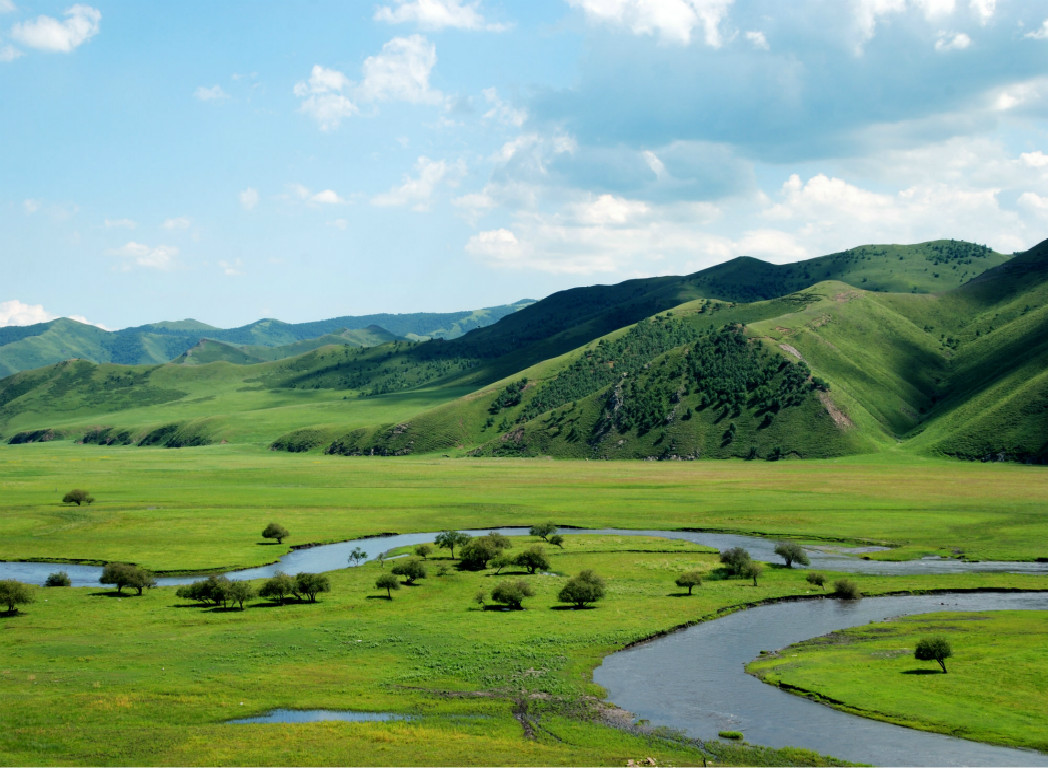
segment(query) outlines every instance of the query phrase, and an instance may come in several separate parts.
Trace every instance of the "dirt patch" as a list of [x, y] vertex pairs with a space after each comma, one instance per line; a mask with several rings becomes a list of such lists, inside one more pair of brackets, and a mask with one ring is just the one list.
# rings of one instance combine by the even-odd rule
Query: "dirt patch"
[[860, 298], [861, 294], [856, 291], [845, 291], [837, 294], [834, 298], [835, 302], [841, 303], [851, 301]]
[[786, 352], [794, 356], [799, 360], [806, 363], [801, 353], [794, 347], [790, 345], [786, 344], [779, 344], [780, 348]]
[[844, 430], [854, 427], [854, 423], [840, 410], [826, 392], [818, 392], [818, 396], [821, 402], [839, 429]]

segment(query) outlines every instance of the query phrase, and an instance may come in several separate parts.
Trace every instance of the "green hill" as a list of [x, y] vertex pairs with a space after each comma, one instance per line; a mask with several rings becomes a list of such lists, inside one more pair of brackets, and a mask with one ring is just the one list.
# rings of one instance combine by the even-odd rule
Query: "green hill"
[[391, 338], [387, 328], [344, 331], [278, 346], [240, 344], [244, 338], [280, 339], [289, 326], [268, 320], [238, 330], [237, 342], [208, 338], [168, 365], [124, 366], [75, 361], [10, 376], [0, 382], [0, 433], [15, 442], [54, 438], [180, 446], [225, 440], [271, 444], [274, 449], [352, 454], [458, 453], [652, 459], [817, 457], [886, 450], [907, 450], [981, 459], [1046, 460], [1048, 427], [1048, 245], [1010, 259], [969, 243], [941, 241], [913, 246], [868, 246], [783, 267], [743, 258], [685, 277], [662, 277], [560, 292], [456, 339], [415, 342]]

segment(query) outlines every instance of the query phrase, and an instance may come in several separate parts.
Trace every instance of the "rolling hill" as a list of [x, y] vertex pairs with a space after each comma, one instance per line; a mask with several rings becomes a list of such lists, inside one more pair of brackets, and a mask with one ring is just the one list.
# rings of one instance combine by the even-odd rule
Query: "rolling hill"
[[560, 292], [455, 339], [412, 342], [393, 338], [375, 346], [349, 347], [342, 332], [294, 342], [282, 349], [207, 340], [166, 366], [123, 366], [73, 361], [0, 380], [0, 430], [7, 441], [65, 438], [93, 442], [185, 446], [222, 440], [266, 443], [279, 450], [391, 455], [437, 451], [457, 454], [669, 459], [817, 457], [889, 450], [908, 450], [977, 459], [1044, 461], [1048, 454], [1048, 243], [1010, 258], [970, 243], [940, 241], [912, 246], [865, 246], [795, 264], [778, 266], [742, 258], [686, 277], [662, 277]]

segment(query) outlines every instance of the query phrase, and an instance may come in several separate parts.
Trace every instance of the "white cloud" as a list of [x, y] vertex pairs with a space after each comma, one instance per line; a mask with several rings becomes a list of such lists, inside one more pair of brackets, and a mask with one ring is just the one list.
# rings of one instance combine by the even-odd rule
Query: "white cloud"
[[720, 26], [734, 0], [568, 0], [572, 6], [582, 9], [588, 18], [595, 21], [629, 28], [634, 34], [643, 35], [658, 34], [660, 41], [684, 45], [691, 44], [693, 31], [698, 27], [702, 27], [704, 43], [717, 49], [723, 42]]
[[994, 96], [993, 105], [996, 110], [1005, 111], [1022, 106], [1028, 106], [1048, 101], [1048, 78], [1041, 78], [1012, 84], [998, 90]]
[[220, 85], [217, 84], [209, 88], [202, 86], [198, 87], [194, 93], [194, 95], [198, 100], [206, 102], [211, 101], [220, 101], [229, 98], [229, 95], [224, 91]]
[[313, 202], [325, 204], [337, 204], [347, 202], [342, 198], [332, 189], [327, 189], [312, 195], [309, 199]]
[[479, 0], [468, 1], [456, 0], [394, 0], [393, 6], [379, 6], [373, 15], [374, 20], [390, 23], [414, 23], [426, 29], [438, 30], [450, 27], [469, 30], [504, 31], [507, 27], [501, 24], [487, 23], [479, 12]]
[[470, 238], [465, 247], [468, 253], [505, 266], [525, 266], [518, 261], [521, 255], [521, 245], [512, 231], [501, 229], [479, 232]]
[[975, 13], [979, 20], [980, 24], [985, 25], [991, 20], [995, 13], [996, 7], [996, 0], [971, 0], [970, 5], [971, 9]]
[[433, 104], [443, 102], [443, 95], [429, 89], [429, 76], [437, 60], [435, 46], [419, 34], [406, 37], [396, 37], [385, 44], [380, 54], [367, 58], [363, 65], [363, 80], [357, 91], [362, 101], [398, 101]]
[[952, 33], [940, 32], [938, 38], [935, 43], [935, 51], [963, 50], [967, 48], [971, 45], [971, 39], [966, 33]]
[[[26, 326], [49, 322], [60, 317], [49, 312], [41, 305], [34, 305], [26, 304], [18, 300], [0, 301], [0, 327], [13, 326]], [[108, 330], [105, 326], [91, 322], [81, 315], [69, 315], [68, 318], [87, 325], [91, 325]]]
[[117, 249], [112, 249], [110, 253], [123, 259], [122, 269], [128, 270], [134, 267], [148, 268], [162, 270], [171, 270], [176, 264], [176, 258], [179, 252], [178, 247], [160, 245], [153, 247], [131, 241]]
[[319, 65], [314, 65], [308, 82], [298, 82], [294, 88], [294, 95], [304, 99], [300, 106], [300, 111], [312, 117], [324, 132], [338, 127], [343, 119], [352, 116], [359, 111], [355, 104], [344, 94], [352, 84], [344, 74], [336, 70], [327, 69]]
[[10, 13], [15, 11], [16, 7], [13, 0], [0, 0], [0, 13]]
[[375, 196], [371, 201], [375, 206], [390, 207], [412, 205], [415, 210], [425, 210], [435, 189], [453, 168], [443, 161], [432, 161], [421, 155], [415, 165], [416, 177], [406, 176], [403, 184], [392, 189], [387, 193]]
[[642, 201], [630, 200], [608, 194], [604, 194], [599, 196], [573, 204], [571, 208], [573, 218], [580, 223], [598, 225], [623, 225], [649, 212], [649, 206]]
[[483, 95], [491, 107], [484, 115], [484, 119], [495, 119], [502, 124], [515, 127], [521, 127], [527, 119], [527, 110], [519, 109], [502, 101], [499, 97], [496, 89], [492, 87], [484, 90]]
[[1020, 153], [1020, 159], [1028, 166], [1036, 168], [1044, 168], [1048, 167], [1048, 155], [1038, 150], [1033, 152], [1025, 153]]
[[0, 62], [10, 62], [22, 56], [22, 52], [10, 45], [0, 46]]
[[11, 30], [11, 36], [18, 42], [25, 46], [41, 50], [69, 53], [98, 33], [101, 17], [100, 11], [84, 4], [75, 4], [65, 12], [66, 20], [60, 21], [44, 15], [38, 16], [36, 20], [15, 24]]
[[168, 231], [176, 231], [187, 230], [192, 225], [189, 219], [185, 217], [178, 217], [176, 218], [168, 218], [161, 224], [162, 228]]
[[759, 31], [749, 31], [745, 33], [746, 39], [750, 41], [756, 48], [769, 51], [770, 47], [763, 32]]
[[104, 225], [106, 229], [135, 229], [138, 223], [133, 220], [125, 218], [112, 220], [108, 218], [104, 220]]
[[253, 210], [257, 205], [259, 201], [259, 193], [254, 187], [248, 187], [239, 193], [238, 197], [241, 207], [246, 211]]
[[23, 208], [28, 216], [37, 212], [40, 208], [42, 203], [37, 199], [25, 199], [23, 202]]
[[241, 259], [238, 258], [233, 261], [219, 260], [218, 265], [225, 276], [235, 277], [236, 276], [242, 276], [244, 273], [242, 269], [243, 263]]
[[1048, 39], [1048, 18], [1042, 24], [1040, 28], [1032, 32], [1025, 34], [1023, 37], [1035, 39]]

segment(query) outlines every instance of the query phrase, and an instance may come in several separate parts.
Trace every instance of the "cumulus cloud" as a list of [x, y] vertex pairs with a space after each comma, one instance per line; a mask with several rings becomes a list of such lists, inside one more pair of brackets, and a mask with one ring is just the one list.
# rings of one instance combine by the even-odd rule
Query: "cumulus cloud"
[[752, 43], [754, 47], [764, 50], [769, 50], [770, 47], [763, 32], [759, 31], [748, 31], [745, 35], [746, 39]]
[[341, 197], [332, 189], [327, 189], [312, 195], [309, 199], [313, 202], [325, 204], [336, 204], [343, 203], [346, 201]]
[[410, 205], [416, 210], [426, 210], [437, 186], [448, 177], [450, 172], [458, 171], [444, 161], [433, 161], [424, 156], [420, 156], [415, 165], [416, 176], [406, 176], [402, 184], [393, 188], [387, 193], [378, 195], [372, 198], [372, 204], [384, 207], [396, 207]]
[[1032, 32], [1026, 33], [1023, 37], [1035, 39], [1048, 39], [1048, 19], [1046, 19], [1038, 29]]
[[483, 95], [490, 106], [489, 110], [482, 116], [486, 119], [494, 119], [506, 126], [521, 127], [527, 119], [527, 111], [513, 106], [501, 100], [495, 88], [488, 88], [483, 91]]
[[1038, 150], [1033, 152], [1025, 153], [1021, 153], [1020, 158], [1022, 162], [1031, 167], [1038, 168], [1048, 168], [1048, 155]]
[[241, 207], [246, 211], [251, 211], [256, 207], [259, 201], [259, 195], [258, 190], [252, 187], [249, 187], [239, 192], [238, 197]]
[[0, 62], [10, 62], [22, 56], [22, 52], [10, 45], [0, 46]]
[[151, 246], [131, 241], [124, 245], [109, 252], [121, 258], [121, 269], [128, 270], [138, 267], [161, 270], [170, 270], [176, 266], [176, 258], [179, 252], [177, 247], [163, 245]]
[[346, 94], [352, 83], [339, 71], [325, 68], [319, 65], [314, 65], [309, 80], [297, 83], [294, 88], [294, 94], [303, 99], [299, 109], [314, 119], [323, 132], [337, 128], [343, 119], [356, 114], [359, 110]]
[[[18, 300], [0, 301], [0, 327], [13, 326], [26, 326], [49, 322], [58, 318], [59, 316], [49, 312], [41, 305], [26, 304]], [[68, 315], [69, 319], [85, 324], [94, 326], [108, 330], [102, 325], [91, 322], [81, 315]]]
[[449, 28], [503, 32], [507, 25], [486, 22], [479, 10], [480, 0], [467, 1], [459, 0], [394, 0], [393, 4], [380, 6], [376, 8], [373, 18], [377, 21], [392, 23], [414, 23], [425, 29], [438, 30]]
[[961, 33], [952, 33], [940, 32], [939, 36], [934, 45], [936, 51], [964, 50], [971, 45], [971, 39], [967, 34]]
[[83, 4], [75, 4], [65, 12], [66, 20], [60, 21], [45, 15], [40, 15], [34, 20], [15, 24], [10, 31], [13, 39], [24, 46], [45, 51], [69, 53], [97, 34], [100, 28], [101, 12], [94, 8]]
[[571, 5], [582, 10], [589, 20], [625, 28], [638, 35], [657, 35], [662, 42], [684, 45], [691, 44], [693, 32], [701, 27], [704, 41], [709, 47], [718, 48], [724, 43], [720, 27], [734, 0], [568, 0]]
[[224, 91], [220, 85], [217, 84], [209, 88], [200, 85], [193, 94], [199, 100], [205, 102], [226, 100], [230, 96]]

